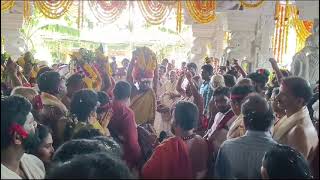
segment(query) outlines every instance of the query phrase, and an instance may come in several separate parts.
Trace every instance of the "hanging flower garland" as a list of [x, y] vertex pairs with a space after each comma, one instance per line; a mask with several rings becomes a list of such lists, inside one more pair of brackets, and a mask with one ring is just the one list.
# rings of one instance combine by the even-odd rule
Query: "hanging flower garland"
[[177, 22], [176, 26], [176, 30], [179, 34], [181, 32], [182, 22], [182, 4], [181, 0], [179, 0], [177, 3], [177, 10], [176, 17], [177, 15], [176, 20], [176, 24]]
[[31, 12], [30, 8], [30, 4], [29, 0], [24, 0], [24, 7], [23, 16], [25, 21], [28, 21], [30, 18]]
[[244, 0], [240, 0], [241, 5], [245, 8], [256, 8], [261, 7], [264, 2], [264, 0], [256, 0], [252, 1]]
[[309, 32], [303, 21], [299, 19], [299, 11], [297, 7], [295, 6], [291, 6], [289, 7], [290, 15], [290, 25], [291, 25], [295, 28], [297, 36], [297, 41], [296, 52], [300, 51], [305, 45], [305, 42], [307, 38], [311, 35], [311, 32]]
[[45, 0], [47, 1], [42, 0], [40, 1], [34, 1], [35, 5], [35, 7], [39, 9], [43, 14], [46, 17], [52, 19], [57, 19], [64, 15], [69, 9], [71, 6], [73, 2], [72, 0], [57, 1], [51, 0]]
[[305, 26], [307, 31], [311, 33], [312, 33], [313, 22], [311, 21], [306, 21], [308, 20], [304, 21], [303, 22], [304, 26]]
[[5, 1], [1, 1], [1, 13], [5, 12], [12, 9], [15, 5], [15, 0], [7, 0]]
[[194, 20], [199, 23], [203, 24], [208, 23], [215, 20], [216, 16], [215, 12], [216, 6], [216, 1], [210, 0], [203, 1], [197, 0], [195, 1], [186, 1], [186, 5], [189, 13]]
[[153, 25], [158, 25], [164, 22], [169, 15], [172, 9], [172, 8], [158, 1], [137, 1], [139, 7], [143, 16], [147, 22]]
[[71, 5], [69, 9], [66, 13], [71, 16], [77, 16], [78, 12], [79, 3], [83, 1], [75, 0], [74, 0], [72, 5]]
[[112, 23], [117, 20], [120, 16], [123, 10], [126, 9], [127, 3], [127, 1], [88, 1], [90, 9], [97, 20], [103, 23]]

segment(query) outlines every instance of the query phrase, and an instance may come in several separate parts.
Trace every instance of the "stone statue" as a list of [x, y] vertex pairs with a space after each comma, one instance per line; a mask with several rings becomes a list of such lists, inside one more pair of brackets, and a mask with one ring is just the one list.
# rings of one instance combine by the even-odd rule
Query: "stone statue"
[[254, 33], [253, 33], [245, 31], [243, 32], [232, 32], [231, 37], [229, 44], [229, 45], [224, 51], [223, 59], [223, 63], [225, 63], [226, 60], [229, 60], [231, 63], [233, 58], [242, 61], [240, 60], [246, 59], [250, 61], [252, 56], [252, 43], [254, 39], [255, 36]]
[[293, 60], [291, 66], [291, 71], [293, 75], [302, 77], [309, 81], [311, 86], [313, 86], [319, 78], [319, 22], [315, 21], [312, 34], [306, 39], [305, 46], [304, 48], [294, 55]]

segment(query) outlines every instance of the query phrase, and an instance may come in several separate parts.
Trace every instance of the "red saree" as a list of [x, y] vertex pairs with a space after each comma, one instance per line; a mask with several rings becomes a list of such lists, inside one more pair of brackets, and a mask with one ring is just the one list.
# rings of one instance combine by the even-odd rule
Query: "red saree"
[[156, 148], [150, 159], [147, 161], [142, 170], [142, 177], [147, 179], [152, 178], [159, 178], [163, 179], [176, 178], [189, 179], [193, 177], [192, 172], [192, 166], [187, 145], [181, 138], [177, 137], [172, 137], [165, 141], [160, 145]]

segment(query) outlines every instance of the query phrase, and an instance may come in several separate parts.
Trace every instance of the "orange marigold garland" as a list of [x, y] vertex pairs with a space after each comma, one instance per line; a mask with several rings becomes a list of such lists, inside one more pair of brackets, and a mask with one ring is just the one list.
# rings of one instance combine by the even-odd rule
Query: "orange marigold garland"
[[154, 25], [158, 25], [164, 22], [169, 15], [172, 9], [171, 7], [162, 3], [158, 1], [137, 1], [139, 7], [143, 16], [147, 22]]
[[39, 9], [45, 17], [52, 19], [57, 19], [64, 15], [69, 9], [71, 6], [73, 2], [72, 0], [65, 0], [61, 1], [53, 0], [42, 0], [40, 1], [34, 1], [35, 7]]
[[215, 20], [216, 16], [215, 12], [216, 8], [216, 1], [210, 0], [201, 1], [199, 0], [196, 0], [192, 1], [186, 1], [186, 5], [189, 13], [192, 18], [197, 22], [203, 24], [211, 22]]
[[1, 1], [1, 11], [2, 13], [12, 9], [15, 5], [15, 0], [7, 0], [5, 1]]
[[314, 22], [305, 20], [304, 22], [303, 20], [303, 23], [305, 27], [308, 32], [312, 33], [313, 23]]
[[264, 2], [264, 0], [260, 0], [250, 1], [250, 2], [246, 0], [240, 0], [241, 5], [245, 8], [256, 8], [261, 7]]
[[177, 10], [176, 17], [177, 15], [176, 20], [176, 24], [177, 22], [176, 26], [176, 30], [179, 34], [181, 32], [182, 22], [182, 4], [181, 0], [179, 0], [177, 3]]
[[113, 1], [88, 1], [91, 11], [98, 21], [102, 22], [103, 23], [111, 23], [117, 20], [120, 16], [123, 10], [126, 9], [127, 3], [127, 1], [117, 1], [111, 0]]
[[28, 21], [30, 18], [31, 13], [30, 8], [30, 4], [29, 0], [24, 0], [24, 7], [23, 16], [25, 21]]

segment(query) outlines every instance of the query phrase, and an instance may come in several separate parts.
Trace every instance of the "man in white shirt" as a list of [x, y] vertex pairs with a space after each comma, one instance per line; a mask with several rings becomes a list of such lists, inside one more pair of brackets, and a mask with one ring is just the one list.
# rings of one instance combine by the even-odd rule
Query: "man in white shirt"
[[20, 96], [12, 96], [8, 97], [2, 97], [1, 100], [1, 179], [44, 179], [45, 175], [45, 169], [43, 164], [40, 159], [32, 155], [24, 153], [34, 145], [35, 139], [35, 129], [37, 124], [33, 117], [31, 113], [31, 109], [32, 107], [28, 100]]
[[280, 87], [280, 91], [276, 98], [276, 100], [281, 108], [285, 109], [286, 114], [274, 127], [273, 138], [279, 143], [288, 145], [292, 147], [304, 155], [304, 157], [310, 161], [314, 155], [316, 147], [319, 141], [318, 137], [317, 132], [310, 118], [309, 112], [306, 106], [311, 98], [312, 94], [311, 88], [308, 82], [302, 78], [298, 77], [289, 77], [282, 80]]

